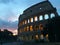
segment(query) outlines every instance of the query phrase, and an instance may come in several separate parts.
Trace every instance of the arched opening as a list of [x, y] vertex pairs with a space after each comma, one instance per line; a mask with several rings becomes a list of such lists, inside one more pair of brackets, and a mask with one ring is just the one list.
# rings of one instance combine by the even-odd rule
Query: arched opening
[[29, 19], [28, 18], [28, 23], [30, 23]]
[[34, 30], [37, 31], [39, 30], [39, 26], [38, 25], [34, 25]]
[[24, 26], [24, 22], [23, 20], [23, 24]]
[[39, 36], [37, 35], [35, 35], [35, 39], [38, 40], [39, 38]]
[[33, 18], [30, 18], [30, 22], [33, 22]]
[[27, 31], [29, 31], [29, 26], [27, 26]]
[[51, 18], [55, 17], [55, 14], [53, 12], [51, 15]]
[[27, 32], [27, 27], [24, 27], [24, 32]]
[[41, 14], [39, 17], [39, 20], [43, 20], [43, 16]]
[[48, 19], [49, 18], [47, 13], [46, 15], [45, 13], [45, 17], [43, 18]]
[[32, 35], [29, 35], [29, 40], [32, 40]]
[[34, 18], [34, 21], [38, 21], [38, 17], [36, 15]]
[[48, 41], [48, 34], [46, 34], [46, 38]]
[[30, 29], [30, 31], [33, 31], [33, 26], [31, 24]]
[[20, 28], [20, 33], [22, 33], [22, 30]]
[[42, 40], [44, 39], [44, 35], [42, 33], [40, 36], [41, 41]]
[[25, 20], [25, 24], [27, 24], [27, 20]]
[[41, 23], [39, 26], [40, 31], [44, 30], [43, 29], [43, 25]]

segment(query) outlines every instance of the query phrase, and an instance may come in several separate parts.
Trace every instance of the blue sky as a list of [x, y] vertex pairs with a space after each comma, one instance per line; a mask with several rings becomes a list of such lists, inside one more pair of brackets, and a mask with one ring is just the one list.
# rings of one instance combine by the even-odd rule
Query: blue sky
[[[18, 20], [19, 15], [27, 8], [30, 7], [30, 6], [43, 1], [45, 0], [0, 0], [0, 16], [1, 14], [0, 18], [7, 21], [14, 21]], [[57, 11], [60, 12], [60, 7], [59, 3], [60, 5], [60, 0], [50, 0], [50, 1], [53, 5], [55, 7], [59, 10]], [[3, 17], [4, 17], [4, 18], [3, 19]], [[14, 17], [14, 18], [13, 19], [13, 17]]]
[[[19, 15], [23, 13], [24, 10], [33, 5], [40, 2], [44, 1], [46, 0], [0, 0], [0, 28], [2, 29], [3, 28], [7, 28], [11, 30], [13, 29], [13, 30], [17, 29], [17, 24], [19, 23], [17, 23]], [[60, 16], [60, 0], [49, 0], [52, 4], [53, 6], [57, 8], [57, 11]], [[11, 26], [10, 27], [10, 25], [11, 25]]]

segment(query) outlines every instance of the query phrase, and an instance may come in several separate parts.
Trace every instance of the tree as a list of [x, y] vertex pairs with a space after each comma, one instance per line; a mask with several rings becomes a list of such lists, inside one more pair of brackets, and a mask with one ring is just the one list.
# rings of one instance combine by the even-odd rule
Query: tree
[[4, 32], [3, 30], [2, 32], [0, 28], [0, 41], [2, 42], [6, 42], [7, 40], [7, 42], [16, 41], [17, 39], [17, 34], [15, 37], [12, 32], [8, 31], [8, 29], [4, 29]]

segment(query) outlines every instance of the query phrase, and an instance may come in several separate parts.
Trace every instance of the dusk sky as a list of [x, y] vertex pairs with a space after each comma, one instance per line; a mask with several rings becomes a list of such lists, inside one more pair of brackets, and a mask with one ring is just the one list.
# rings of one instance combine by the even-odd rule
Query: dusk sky
[[[17, 26], [18, 22], [18, 18], [20, 14], [22, 14], [24, 10], [33, 5], [40, 2], [44, 1], [46, 0], [0, 0], [0, 29], [7, 29], [14, 32], [14, 33], [18, 32], [16, 31], [18, 27]], [[53, 6], [57, 8], [57, 11], [60, 16], [60, 0], [49, 0], [52, 4]]]

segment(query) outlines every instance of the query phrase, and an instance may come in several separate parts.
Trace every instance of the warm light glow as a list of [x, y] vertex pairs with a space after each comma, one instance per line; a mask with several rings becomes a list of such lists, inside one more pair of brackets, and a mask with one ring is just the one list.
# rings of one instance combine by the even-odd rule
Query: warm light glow
[[25, 33], [27, 30], [27, 28], [25, 26], [24, 29]]
[[36, 39], [39, 39], [38, 35], [36, 35]]
[[29, 30], [29, 26], [27, 26], [27, 32]]
[[17, 34], [14, 33], [13, 35], [15, 36]]
[[45, 36], [47, 41], [49, 41], [48, 36], [48, 34], [45, 35], [47, 36]]
[[46, 34], [46, 38], [48, 38], [48, 34]]
[[24, 22], [23, 20], [23, 24], [24, 26]]
[[30, 22], [33, 22], [33, 18], [29, 19], [32, 21]]
[[[11, 28], [13, 29], [8, 29], [7, 27], [8, 31], [9, 31], [13, 33], [13, 35], [18, 35], [18, 30], [16, 29]], [[2, 29], [0, 30], [3, 31], [4, 31], [5, 28], [4, 28]]]
[[27, 21], [25, 19], [25, 24], [27, 24]]
[[18, 33], [17, 29], [16, 31], [15, 29], [13, 32], [13, 35], [17, 35]]
[[33, 31], [33, 27], [31, 25], [30, 27], [30, 31]]
[[40, 39], [44, 39], [44, 37], [42, 33], [40, 36]]
[[38, 20], [37, 16], [35, 16], [34, 19], [36, 22]]
[[39, 30], [43, 30], [43, 25], [41, 23], [39, 28], [41, 29]]

